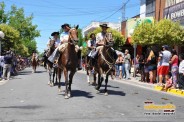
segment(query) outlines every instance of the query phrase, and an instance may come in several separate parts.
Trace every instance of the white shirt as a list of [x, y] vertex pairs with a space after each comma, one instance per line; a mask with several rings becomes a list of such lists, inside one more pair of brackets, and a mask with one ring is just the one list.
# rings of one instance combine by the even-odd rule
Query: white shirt
[[67, 32], [62, 32], [60, 36], [60, 41], [63, 42], [64, 40], [68, 40], [69, 36], [69, 33]]
[[[57, 40], [53, 39], [52, 40], [55, 40], [55, 45], [57, 48], [60, 44], [60, 39], [58, 37]], [[51, 44], [51, 40], [49, 40], [48, 39], [47, 45]]]
[[179, 65], [179, 73], [184, 73], [184, 60], [182, 60]]
[[[87, 45], [87, 47], [91, 47], [92, 45], [92, 40], [88, 40]], [[93, 46], [96, 46], [96, 44], [95, 40], [93, 40], [94, 42]]]
[[104, 38], [104, 34], [103, 36], [102, 32], [101, 32], [97, 34], [96, 37], [96, 43], [102, 42]]
[[160, 62], [161, 66], [169, 66], [169, 62], [171, 58], [171, 52], [167, 50], [164, 50], [159, 56], [161, 57], [161, 61]]

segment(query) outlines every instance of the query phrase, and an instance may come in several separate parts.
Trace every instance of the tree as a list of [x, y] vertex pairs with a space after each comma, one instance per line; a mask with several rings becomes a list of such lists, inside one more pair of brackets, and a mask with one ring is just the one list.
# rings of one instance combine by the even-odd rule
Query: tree
[[[120, 49], [120, 45], [121, 46], [125, 43], [125, 39], [121, 34], [121, 33], [117, 31], [110, 28], [106, 31], [111, 32], [112, 32], [113, 38], [115, 42], [114, 47], [114, 49]], [[88, 32], [88, 37], [89, 37], [91, 33], [95, 33], [96, 34], [102, 31], [101, 28], [98, 28], [93, 31], [89, 33]]]
[[18, 49], [16, 50], [20, 49], [22, 53], [26, 54], [27, 52], [27, 51], [24, 47], [24, 45], [20, 42], [19, 37], [20, 39], [20, 35], [18, 31], [12, 27], [8, 25], [4, 24], [0, 24], [0, 30], [4, 32], [5, 36], [5, 37], [2, 41], [2, 49], [5, 50], [13, 49], [11, 50]]
[[133, 42], [141, 45], [155, 45], [153, 44], [160, 45], [166, 44], [171, 45], [179, 45], [184, 39], [184, 31], [180, 24], [176, 22], [171, 22], [173, 21], [166, 19], [164, 19], [158, 22], [150, 23], [143, 23], [137, 27], [136, 27], [132, 36]]
[[[28, 53], [26, 53], [28, 55], [32, 54], [33, 49], [35, 51], [37, 47], [36, 48], [36, 43], [35, 38], [40, 36], [40, 31], [37, 30], [37, 25], [33, 25], [32, 23], [33, 15], [28, 16], [26, 17], [24, 13], [24, 9], [22, 8], [18, 8], [14, 5], [11, 6], [11, 10], [6, 13], [5, 14], [4, 8], [5, 10], [5, 5], [4, 3], [0, 3], [0, 7], [3, 8], [0, 10], [0, 14], [3, 16], [0, 15], [0, 19], [4, 20], [2, 21], [0, 21], [1, 22], [9, 25], [18, 31], [20, 35], [19, 41], [23, 44], [22, 48], [28, 51]], [[21, 51], [16, 51], [21, 53]], [[22, 53], [24, 54], [25, 56], [25, 53]]]

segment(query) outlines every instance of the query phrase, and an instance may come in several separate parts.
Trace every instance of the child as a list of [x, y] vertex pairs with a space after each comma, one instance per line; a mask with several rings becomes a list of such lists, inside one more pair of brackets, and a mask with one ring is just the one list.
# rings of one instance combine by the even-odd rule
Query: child
[[170, 73], [169, 75], [168, 73], [165, 77], [165, 80], [166, 84], [164, 86], [163, 91], [167, 91], [169, 87], [170, 89], [172, 86], [172, 82], [173, 84], [171, 77]]

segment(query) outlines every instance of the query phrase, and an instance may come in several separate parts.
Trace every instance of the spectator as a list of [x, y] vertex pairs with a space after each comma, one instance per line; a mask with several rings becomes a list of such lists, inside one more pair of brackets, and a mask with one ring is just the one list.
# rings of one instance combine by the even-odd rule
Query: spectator
[[170, 89], [172, 86], [172, 82], [173, 84], [171, 77], [170, 73], [169, 75], [168, 73], [165, 77], [165, 80], [166, 82], [163, 88], [163, 91], [167, 91], [169, 87]]
[[7, 51], [5, 56], [4, 57], [4, 61], [3, 74], [3, 80], [7, 80], [5, 79], [9, 80], [10, 78], [10, 73], [11, 69], [12, 59], [13, 58], [11, 52], [9, 51]]
[[179, 61], [176, 50], [174, 49], [171, 51], [172, 57], [169, 63], [171, 64], [171, 70], [173, 82], [173, 88], [176, 88], [177, 83], [178, 71], [178, 61]]
[[2, 76], [2, 72], [3, 70], [2, 69], [4, 65], [4, 56], [0, 56], [0, 78]]
[[169, 51], [168, 50], [169, 47], [167, 45], [163, 45], [165, 46], [162, 46], [163, 51], [162, 52], [159, 56], [159, 60], [161, 64], [161, 65], [158, 69], [159, 80], [159, 84], [157, 85], [162, 85], [163, 79], [164, 76], [168, 74], [169, 70], [169, 63], [171, 56], [171, 52]]
[[143, 55], [141, 55], [138, 62], [139, 62], [139, 71], [141, 75], [141, 80], [139, 81], [144, 82], [145, 82], [145, 78], [144, 65], [145, 64]]
[[124, 60], [125, 64], [125, 68], [126, 78], [128, 81], [130, 78], [130, 70], [129, 72], [130, 69], [131, 57], [128, 50], [126, 48], [125, 53]]
[[178, 87], [180, 89], [184, 89], [184, 54], [180, 54], [179, 57], [180, 61], [181, 61], [179, 65], [179, 74]]
[[150, 79], [149, 77], [150, 82], [148, 82], [153, 84], [156, 80], [156, 72], [157, 66], [155, 52], [154, 54], [153, 50], [151, 50], [149, 55], [147, 59], [148, 67], [149, 75]]
[[118, 64], [119, 77], [121, 80], [122, 78], [122, 69], [123, 59], [122, 54], [118, 54], [118, 59], [116, 61], [117, 66]]
[[139, 54], [137, 54], [133, 61], [134, 66], [135, 70], [135, 72], [134, 76], [138, 75], [136, 74], [139, 73], [139, 58], [140, 58]]

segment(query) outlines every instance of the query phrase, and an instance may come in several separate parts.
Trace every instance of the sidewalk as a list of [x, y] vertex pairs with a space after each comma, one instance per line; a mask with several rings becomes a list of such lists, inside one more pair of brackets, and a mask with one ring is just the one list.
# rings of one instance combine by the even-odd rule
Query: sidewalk
[[[157, 86], [157, 84], [150, 84], [145, 82], [141, 82], [139, 81], [140, 77], [131, 77], [131, 80], [128, 80], [116, 78], [112, 79], [110, 77], [110, 80], [117, 82], [126, 84], [135, 86], [140, 87], [142, 88], [151, 90], [161, 92], [167, 94], [168, 94], [180, 97], [184, 97], [184, 90], [174, 89], [168, 89], [167, 92], [163, 91], [161, 91], [162, 89], [162, 87], [161, 86]], [[84, 71], [78, 71], [78, 73], [81, 73], [86, 74], [86, 72]]]

